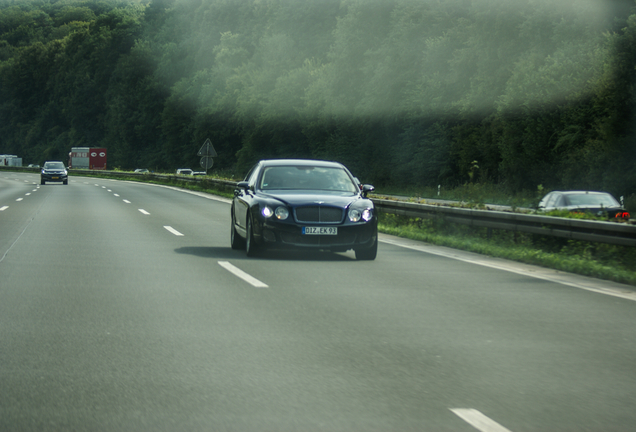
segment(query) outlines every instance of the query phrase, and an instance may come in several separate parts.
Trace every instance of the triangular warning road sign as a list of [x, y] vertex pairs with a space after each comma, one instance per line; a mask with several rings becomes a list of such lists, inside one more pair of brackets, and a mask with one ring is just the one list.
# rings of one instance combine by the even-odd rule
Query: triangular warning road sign
[[208, 157], [214, 157], [218, 156], [209, 138], [206, 140], [201, 148], [197, 154], [197, 156]]

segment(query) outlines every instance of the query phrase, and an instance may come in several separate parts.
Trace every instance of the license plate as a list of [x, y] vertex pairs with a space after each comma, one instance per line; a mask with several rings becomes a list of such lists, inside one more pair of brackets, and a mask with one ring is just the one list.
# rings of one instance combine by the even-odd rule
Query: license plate
[[56, 176], [53, 176], [52, 179], [55, 180], [60, 178]]
[[305, 235], [337, 235], [338, 228], [336, 227], [302, 227], [302, 234]]

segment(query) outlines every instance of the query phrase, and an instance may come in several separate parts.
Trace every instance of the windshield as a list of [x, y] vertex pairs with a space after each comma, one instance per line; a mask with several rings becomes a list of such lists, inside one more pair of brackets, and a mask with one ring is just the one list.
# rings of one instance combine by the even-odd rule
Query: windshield
[[354, 193], [358, 192], [358, 188], [345, 170], [341, 168], [302, 166], [277, 166], [275, 167], [266, 167], [263, 172], [259, 186], [263, 190], [313, 190], [347, 192]]
[[617, 206], [618, 202], [614, 200], [614, 198], [607, 194], [574, 194], [565, 196], [568, 203], [568, 205], [583, 206], [597, 206], [610, 207]]
[[44, 169], [52, 169], [61, 170], [65, 169], [65, 168], [62, 162], [48, 162], [44, 164]]

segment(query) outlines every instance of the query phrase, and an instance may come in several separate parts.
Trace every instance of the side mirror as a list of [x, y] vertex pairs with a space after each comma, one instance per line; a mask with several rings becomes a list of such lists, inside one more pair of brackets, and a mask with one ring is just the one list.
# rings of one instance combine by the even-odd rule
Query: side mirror
[[366, 197], [369, 192], [373, 192], [375, 190], [374, 186], [366, 184], [365, 183], [362, 187], [362, 194], [365, 198]]
[[242, 181], [237, 183], [237, 189], [234, 190], [234, 195], [235, 197], [240, 195], [242, 191], [247, 191], [249, 187], [249, 183], [245, 181]]
[[249, 187], [249, 183], [246, 181], [242, 181], [237, 183], [237, 187], [241, 189], [247, 190]]

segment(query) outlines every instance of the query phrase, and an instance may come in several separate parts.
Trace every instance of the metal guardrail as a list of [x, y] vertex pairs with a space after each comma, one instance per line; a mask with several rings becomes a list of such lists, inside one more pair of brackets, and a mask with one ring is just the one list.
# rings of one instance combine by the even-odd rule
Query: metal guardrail
[[[425, 204], [403, 201], [371, 198], [379, 212], [419, 218], [441, 218], [449, 222], [495, 229], [522, 232], [547, 236], [552, 236], [584, 241], [636, 247], [636, 225], [620, 223], [563, 218], [530, 214], [488, 210], [484, 210]], [[148, 173], [136, 173], [113, 171], [73, 170], [69, 174], [84, 175], [89, 174], [104, 174], [115, 177], [155, 179], [167, 181], [194, 183], [205, 182], [218, 189], [231, 192], [235, 189], [237, 182], [221, 180], [204, 177]]]
[[553, 236], [585, 241], [605, 243], [626, 246], [636, 246], [636, 225], [610, 222], [583, 220], [508, 212], [462, 208], [379, 199], [372, 200], [380, 212], [419, 218], [435, 218], [440, 217], [449, 222], [503, 230], [523, 232], [547, 236]]

